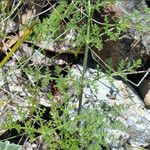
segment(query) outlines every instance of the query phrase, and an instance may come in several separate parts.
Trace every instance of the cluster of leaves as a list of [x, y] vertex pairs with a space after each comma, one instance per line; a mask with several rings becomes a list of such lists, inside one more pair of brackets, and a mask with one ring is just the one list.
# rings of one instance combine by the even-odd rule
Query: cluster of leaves
[[59, 5], [58, 7], [57, 5], [57, 9], [54, 9], [51, 14], [49, 18], [45, 18], [42, 23], [39, 21], [38, 20], [37, 25], [35, 25], [33, 29], [34, 35], [36, 38], [36, 40], [53, 40], [51, 39], [55, 36], [58, 36], [60, 32], [59, 32], [61, 28], [60, 25], [62, 19], [63, 21], [64, 17], [64, 16], [66, 12], [65, 12], [68, 6], [67, 2], [65, 1], [61, 1]]
[[[57, 39], [57, 41], [63, 41], [64, 36], [69, 32], [67, 31], [74, 30], [76, 33], [75, 40], [77, 47], [79, 46], [80, 48], [84, 46], [85, 46], [86, 40], [86, 32], [88, 24], [87, 25], [88, 17], [88, 2], [84, 1], [80, 1], [70, 2], [70, 3], [64, 0], [65, 1], [60, 1], [48, 17], [46, 18], [41, 22], [40, 21], [34, 26], [33, 31], [32, 37], [29, 37], [34, 41], [43, 41], [47, 40], [48, 41], [52, 41]], [[100, 0], [95, 2], [91, 3], [91, 12], [90, 25], [91, 23], [90, 34], [89, 45], [98, 49], [102, 49], [102, 36], [105, 34], [115, 40], [118, 36], [119, 37], [120, 33], [126, 29], [125, 26], [121, 25], [122, 23], [118, 25], [117, 23], [110, 23], [110, 19], [105, 16], [105, 19], [103, 23], [103, 27], [104, 31], [101, 30], [100, 25], [98, 22], [94, 21], [94, 13], [97, 12], [97, 15], [100, 15], [101, 10], [110, 3], [109, 1], [101, 2]], [[112, 32], [117, 29], [117, 32]], [[115, 1], [111, 1], [112, 4]]]

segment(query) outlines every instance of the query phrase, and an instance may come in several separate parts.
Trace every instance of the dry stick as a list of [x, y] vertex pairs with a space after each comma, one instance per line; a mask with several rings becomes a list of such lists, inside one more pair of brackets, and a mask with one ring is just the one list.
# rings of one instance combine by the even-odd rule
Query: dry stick
[[145, 73], [150, 72], [149, 69], [148, 70], [136, 71], [127, 73], [123, 73], [127, 75], [134, 74], [141, 74]]
[[50, 10], [56, 6], [56, 4], [53, 5], [47, 9], [35, 15], [30, 17], [29, 19], [32, 19], [39, 16], [40, 15], [41, 15]]
[[[150, 71], [150, 67], [147, 72], [139, 82], [138, 84], [134, 84], [136, 86], [138, 87], [147, 76], [149, 74]], [[133, 84], [133, 83], [132, 84]]]
[[[106, 64], [108, 63], [105, 63], [99, 55], [90, 47], [89, 46], [90, 52], [91, 50], [92, 57], [96, 62], [104, 68], [105, 68], [102, 64], [97, 61], [94, 56], [95, 55], [107, 68], [114, 72], [115, 72], [113, 69], [109, 67], [110, 66]], [[93, 55], [93, 54], [94, 54], [94, 55]]]

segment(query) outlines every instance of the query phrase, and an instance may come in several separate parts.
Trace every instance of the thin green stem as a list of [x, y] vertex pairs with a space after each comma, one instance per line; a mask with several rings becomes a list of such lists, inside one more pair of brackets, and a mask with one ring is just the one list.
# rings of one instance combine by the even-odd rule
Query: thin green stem
[[89, 48], [87, 47], [89, 47], [89, 43], [90, 39], [89, 40], [90, 34], [90, 30], [91, 16], [91, 11], [90, 0], [88, 0], [88, 16], [87, 31], [86, 44], [84, 56], [83, 67], [82, 75], [81, 80], [81, 91], [79, 97], [79, 103], [78, 110], [78, 114], [79, 116], [82, 108], [83, 93], [83, 89], [85, 85], [84, 84], [85, 79], [85, 75], [87, 67], [87, 63], [88, 55]]

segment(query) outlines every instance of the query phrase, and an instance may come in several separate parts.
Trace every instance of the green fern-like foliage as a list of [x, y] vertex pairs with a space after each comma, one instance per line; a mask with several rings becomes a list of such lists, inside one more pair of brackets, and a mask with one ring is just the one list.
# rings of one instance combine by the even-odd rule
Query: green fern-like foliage
[[40, 22], [41, 21], [37, 22], [37, 26], [36, 24], [33, 30], [35, 40], [50, 40], [55, 37], [59, 35], [60, 31], [60, 26], [61, 20], [63, 20], [64, 9], [65, 11], [68, 5], [66, 1], [60, 1], [59, 5], [54, 9], [50, 16], [44, 19], [42, 23]]
[[[64, 36], [71, 30], [73, 30], [76, 32], [75, 41], [77, 47], [80, 48], [85, 46], [86, 40], [86, 33], [88, 17], [88, 3], [85, 1], [77, 1], [69, 3], [68, 1], [64, 0], [60, 1], [47, 18], [45, 18], [42, 22], [40, 21], [37, 22], [33, 29], [32, 40], [37, 42], [44, 41], [49, 41], [49, 42], [54, 40], [60, 42], [64, 40]], [[119, 33], [107, 32], [102, 34], [103, 31], [101, 29], [98, 23], [97, 23], [92, 20], [94, 17], [94, 12], [100, 12], [102, 8], [108, 4], [110, 3], [106, 2], [108, 3], [104, 2], [106, 3], [99, 1], [91, 3], [91, 17], [90, 22], [91, 26], [90, 33], [89, 45], [98, 49], [102, 49], [102, 36], [105, 34], [111, 37], [113, 36], [118, 37], [120, 32], [122, 31], [122, 28]], [[116, 24], [112, 25], [108, 20], [105, 24], [105, 29], [115, 28]]]

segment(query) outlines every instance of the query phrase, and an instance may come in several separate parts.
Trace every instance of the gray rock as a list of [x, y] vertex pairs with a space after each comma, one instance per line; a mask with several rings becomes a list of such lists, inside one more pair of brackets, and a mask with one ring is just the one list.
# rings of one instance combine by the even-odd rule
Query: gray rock
[[[140, 27], [141, 26], [142, 27], [141, 30], [144, 30], [142, 34], [138, 30], [138, 29], [133, 28], [129, 30], [129, 34], [133, 39], [141, 41], [146, 49], [148, 55], [150, 52], [150, 45], [148, 41], [149, 41], [150, 37], [150, 32], [147, 32], [150, 30], [146, 27], [149, 27], [150, 23], [150, 18], [149, 20], [150, 12], [149, 10], [145, 11], [146, 7], [146, 5], [145, 0], [127, 0], [125, 1], [117, 1], [116, 4], [124, 16], [129, 16], [131, 22], [133, 26], [139, 23], [141, 23]], [[131, 14], [135, 12], [139, 14], [137, 19], [137, 17], [138, 16]]]
[[[118, 139], [113, 142], [110, 140], [109, 135], [106, 139], [106, 140], [112, 148], [120, 148], [126, 144], [127, 140], [132, 145], [136, 145], [137, 147], [149, 145], [150, 137], [150, 113], [144, 108], [144, 104], [132, 87], [128, 84], [120, 80], [114, 79], [113, 79], [111, 83], [110, 81], [105, 74], [101, 72], [97, 72], [96, 70], [92, 69], [88, 69], [86, 73], [86, 85], [84, 88], [83, 98], [82, 109], [85, 110], [88, 108], [92, 109], [97, 106], [100, 106], [100, 104], [106, 104], [112, 107], [115, 105], [122, 105], [126, 108], [124, 111], [120, 111], [118, 116], [109, 115], [110, 118], [118, 120], [124, 124], [125, 128], [127, 128], [127, 131], [122, 131], [118, 128], [114, 130], [115, 129], [110, 129], [106, 128], [106, 129], [110, 135], [114, 135], [115, 139]], [[76, 108], [70, 111], [70, 116], [72, 120], [75, 114], [77, 114], [78, 103], [78, 99], [74, 89], [72, 85], [69, 90], [70, 93], [72, 93], [72, 100], [69, 104], [69, 106], [73, 106]], [[81, 66], [75, 65], [77, 66], [73, 66], [71, 70], [72, 74], [72, 78], [79, 79], [81, 76], [81, 72], [83, 68]], [[97, 74], [98, 73], [102, 77], [98, 78]], [[99, 108], [100, 113], [101, 112], [101, 108]]]
[[56, 59], [51, 58], [51, 59], [42, 54], [39, 50], [35, 50], [35, 51], [32, 56], [31, 58], [32, 64], [36, 66], [37, 65], [41, 65], [39, 66], [44, 65], [50, 66], [55, 65], [60, 65], [68, 63], [65, 61], [66, 60], [55, 58]]
[[143, 45], [146, 47], [147, 53], [148, 54], [150, 54], [150, 41], [149, 43], [150, 39], [150, 32], [147, 33], [146, 32], [142, 38]]
[[6, 34], [13, 33], [17, 31], [18, 30], [18, 26], [14, 21], [10, 20], [8, 20], [8, 21], [7, 25], [8, 23], [6, 30]]
[[36, 66], [38, 65], [43, 66], [47, 66], [60, 65], [67, 64], [67, 57], [63, 56], [60, 58], [54, 58], [54, 56], [53, 55], [48, 57], [46, 55], [42, 54], [41, 48], [33, 50], [34, 49], [30, 47], [26, 44], [22, 44], [22, 46], [20, 50], [20, 51], [17, 52], [18, 57], [26, 57], [29, 62], [30, 59], [31, 63], [30, 66]]
[[144, 0], [129, 0], [123, 1], [117, 0], [116, 2], [119, 6], [119, 7], [122, 11], [124, 14], [128, 14], [129, 15], [134, 11], [136, 10], [143, 11], [143, 7], [147, 5], [146, 4]]

